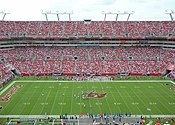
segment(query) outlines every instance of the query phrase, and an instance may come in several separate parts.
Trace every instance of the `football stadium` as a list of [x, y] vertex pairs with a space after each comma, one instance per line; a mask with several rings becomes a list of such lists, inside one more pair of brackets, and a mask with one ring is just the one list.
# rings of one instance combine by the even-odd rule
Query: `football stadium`
[[[70, 17], [70, 13], [66, 13], [69, 17], [69, 21], [53, 21], [48, 21], [47, 15], [51, 13], [44, 13], [47, 21], [9, 21], [3, 20], [8, 13], [2, 12], [3, 18], [0, 22], [0, 116], [0, 124], [5, 125], [99, 125], [174, 125], [175, 123], [175, 23], [172, 17], [170, 21], [129, 21], [130, 13], [123, 13], [128, 14], [127, 21], [117, 21], [117, 16], [115, 21], [105, 21], [106, 16], [112, 12], [103, 13], [105, 17], [104, 21], [92, 21], [91, 19], [80, 21], [71, 21]], [[59, 13], [52, 13], [58, 16]], [[117, 13], [119, 17], [121, 13]], [[171, 17], [173, 13], [169, 13]]]

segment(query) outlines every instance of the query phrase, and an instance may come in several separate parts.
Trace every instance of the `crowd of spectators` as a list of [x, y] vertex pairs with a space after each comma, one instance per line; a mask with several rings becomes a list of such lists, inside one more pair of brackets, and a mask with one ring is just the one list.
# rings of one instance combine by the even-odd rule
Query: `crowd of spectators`
[[57, 22], [51, 21], [53, 22], [39, 21], [0, 21], [0, 37], [17, 36], [65, 36], [63, 37], [72, 36], [99, 36], [116, 37], [125, 37], [127, 36], [132, 37], [136, 37], [155, 36], [174, 37], [175, 35], [175, 31], [174, 33], [175, 27], [175, 22], [165, 21], [136, 21], [131, 22], [103, 21], [93, 21], [89, 23], [85, 23], [84, 21], [73, 21]]
[[[128, 72], [136, 74], [162, 73], [165, 68], [169, 65], [174, 64], [175, 54], [175, 50], [166, 50], [159, 47], [93, 47], [20, 47], [9, 50], [0, 50], [0, 70], [3, 74], [3, 78], [12, 77], [11, 73], [3, 68], [8, 64], [11, 64], [22, 73], [32, 74], [45, 73], [51, 73], [55, 72], [68, 73], [89, 72], [98, 73], [115, 73]], [[132, 38], [152, 36], [161, 37], [175, 37], [175, 22], [171, 21], [134, 21], [130, 22], [120, 21], [93, 21], [89, 22], [81, 21], [53, 21], [49, 22], [45, 21], [0, 21], [0, 38], [5, 38], [11, 36], [11, 37], [16, 36], [18, 37], [37, 36], [51, 37], [58, 36], [67, 38], [67, 36], [76, 37], [81, 36], [92, 37], [90, 36], [107, 37], [130, 37]]]
[[106, 73], [115, 73], [128, 72], [134, 74], [152, 74], [161, 73], [165, 70], [168, 65], [173, 65], [175, 60], [175, 50], [165, 50], [160, 47], [29, 47], [23, 48], [19, 47], [14, 49], [8, 50], [0, 50], [0, 58], [1, 60], [0, 65], [0, 70], [5, 74], [10, 74], [10, 72], [6, 70], [6, 65], [10, 64], [14, 66], [21, 73], [33, 74], [46, 73], [57, 73], [55, 72], [64, 73], [79, 73], [83, 72], [90, 73], [99, 73], [97, 74]]

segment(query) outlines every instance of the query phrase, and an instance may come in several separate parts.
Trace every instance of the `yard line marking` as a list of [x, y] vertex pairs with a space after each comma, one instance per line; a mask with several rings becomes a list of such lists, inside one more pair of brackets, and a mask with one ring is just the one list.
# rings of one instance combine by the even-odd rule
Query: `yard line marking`
[[[92, 106], [90, 102], [90, 99], [88, 99], [88, 101], [90, 108], [90, 113], [92, 113]], [[88, 84], [86, 84], [88, 91], [89, 89]], [[101, 110], [101, 106], [99, 109]]]
[[[109, 108], [111, 115], [112, 113], [109, 103], [105, 97], [105, 99]], [[101, 83], [100, 81], [100, 87], [103, 88], [102, 84]], [[104, 92], [104, 88], [102, 91]], [[102, 109], [101, 112], [103, 111]], [[110, 89], [110, 91], [111, 91], [111, 90]], [[101, 107], [100, 106], [100, 108], [101, 108]]]
[[70, 88], [67, 86], [63, 86], [63, 88], [68, 89], [66, 88]]
[[25, 102], [22, 104], [26, 105], [30, 105], [30, 102]]
[[[40, 97], [42, 97], [42, 93], [37, 99], [38, 100], [36, 100], [34, 105], [32, 105], [32, 109], [31, 109], [29, 114], [31, 114], [31, 113], [35, 107], [37, 105], [35, 104], [39, 104], [37, 103]], [[33, 91], [33, 93], [30, 99], [32, 99], [32, 98], [35, 93], [35, 92], [37, 92], [36, 88], [34, 93]], [[42, 91], [43, 91], [43, 90], [42, 89]]]
[[[42, 108], [42, 110], [41, 110], [40, 114], [42, 113], [45, 106], [47, 106], [48, 103], [46, 102], [47, 100], [50, 97], [50, 93], [51, 93], [52, 89], [49, 90], [49, 93], [47, 93], [47, 97], [45, 98], [45, 102]], [[53, 83], [52, 83], [53, 84]], [[53, 85], [52, 86], [53, 86]], [[47, 112], [46, 113], [47, 113]], [[49, 112], [50, 113], [50, 112]]]
[[97, 105], [103, 105], [101, 104], [103, 103], [99, 102], [94, 103]]
[[156, 111], [161, 113], [162, 114], [163, 114], [161, 110], [159, 110], [159, 108], [157, 106], [157, 102], [149, 102], [147, 106], [147, 111], [151, 112], [152, 115], [152, 110], [156, 110]]
[[152, 86], [148, 86], [148, 88], [155, 88]]
[[175, 102], [170, 102], [167, 104], [171, 105], [175, 105]]
[[[124, 98], [121, 94], [116, 86], [114, 86], [115, 90], [118, 92], [118, 96], [119, 94], [121, 98], [128, 109], [130, 109], [128, 105], [127, 104], [127, 103], [124, 99]], [[120, 108], [119, 107], [119, 109], [120, 109]], [[120, 111], [121, 113], [121, 110]]]
[[84, 105], [84, 103], [75, 103], [78, 105]]
[[[55, 95], [53, 104], [51, 110], [51, 115], [52, 113], [54, 108], [55, 102], [56, 101], [59, 90], [55, 90], [57, 91]], [[60, 88], [62, 86], [58, 86], [60, 90]], [[60, 84], [61, 84], [61, 83], [60, 82]]]
[[[114, 105], [121, 105], [123, 103], [118, 102], [116, 103], [115, 101]], [[120, 112], [121, 112], [121, 111], [120, 110]]]
[[142, 88], [139, 86], [135, 86], [133, 87], [137, 89], [138, 88]]
[[[131, 104], [136, 106], [138, 110], [139, 111], [141, 111], [139, 112], [143, 114], [142, 110], [138, 107], [139, 103], [138, 102], [135, 102], [131, 103]], [[136, 98], [139, 100], [141, 99], [137, 96], [137, 94], [135, 94], [135, 91], [129, 87], [128, 87], [132, 92], [133, 90], [133, 94], [134, 93]], [[133, 101], [133, 96], [130, 96], [127, 90], [126, 92], [130, 97]], [[127, 104], [126, 102], [127, 106], [129, 105]], [[142, 101], [143, 100], [141, 100], [141, 101]]]
[[[63, 97], [60, 96], [62, 99], [62, 102], [63, 104], [66, 97], [65, 96], [61, 96]], [[59, 107], [61, 108], [60, 114], [62, 114], [63, 109], [63, 105]], [[64, 88], [64, 93], [63, 91], [62, 95], [65, 95], [65, 93], [67, 89], [68, 88]]]
[[50, 89], [53, 89], [55, 87], [53, 86], [49, 86]]
[[[111, 93], [111, 89], [109, 89], [112, 96], [113, 100], [117, 102], [118, 103], [114, 103], [114, 105], [118, 104], [116, 105], [121, 105], [121, 103], [117, 101], [112, 92]], [[120, 113], [121, 111], [119, 107]], [[110, 87], [111, 87], [111, 86], [110, 85]]]
[[78, 86], [77, 88], [84, 88], [82, 86]]
[[66, 103], [61, 103], [63, 102], [57, 104], [61, 105], [66, 105]]
[[[115, 104], [120, 105], [123, 104], [119, 102]], [[121, 113], [121, 110], [120, 111]]]
[[156, 105], [158, 103], [154, 102], [151, 102], [148, 104], [152, 105]]
[[137, 102], [133, 102], [130, 104], [135, 105], [139, 105], [139, 103]]
[[[159, 90], [158, 92], [158, 90], [156, 89], [155, 88], [155, 92], [159, 93], [157, 95], [159, 94], [159, 96], [161, 96], [160, 93], [161, 92], [159, 92], [160, 90], [161, 91], [167, 95], [168, 97], [169, 95], [160, 88]], [[155, 99], [159, 102], [160, 102], [161, 106], [162, 104], [163, 106], [164, 107], [170, 112], [172, 111], [168, 109], [170, 108], [168, 108], [163, 104], [165, 103], [162, 103], [158, 100], [158, 98]], [[165, 100], [165, 102], [167, 102], [169, 101], [165, 98], [161, 98]], [[162, 114], [163, 114], [163, 113], [162, 112]]]
[[[9, 115], [13, 110], [17, 109], [14, 107], [18, 104], [22, 104], [21, 100], [23, 99], [21, 98], [18, 100], [19, 101], [14, 104], [13, 105], [13, 109], [9, 111]], [[4, 109], [7, 107], [9, 106], [7, 105], [11, 105], [12, 100], [16, 98], [11, 98], [10, 102], [6, 105], [5, 104]]]
[[111, 86], [106, 86], [106, 88], [111, 89]]
[[92, 86], [92, 88], [97, 88], [97, 86]]
[[[74, 95], [74, 88], [75, 90], [74, 85], [76, 84], [73, 84], [72, 93], [71, 105], [71, 109], [70, 114], [72, 114], [72, 107], [74, 106], [72, 106]], [[81, 87], [80, 85], [79, 87]], [[80, 98], [81, 98], [81, 97], [80, 96]]]
[[33, 87], [36, 89], [40, 87], [38, 86]]
[[[30, 102], [30, 100], [31, 99], [37, 90], [35, 89], [31, 97], [31, 98], [28, 98], [27, 97], [27, 102]], [[20, 101], [24, 98], [26, 98], [26, 97], [24, 94], [23, 97], [19, 98], [21, 99], [17, 101], [20, 103], [22, 102]], [[19, 114], [23, 114], [21, 113], [22, 111], [23, 113], [24, 108], [27, 106], [22, 107], [23, 110], [21, 110], [21, 111], [20, 113], [18, 110]], [[16, 109], [15, 106], [17, 105], [14, 106], [13, 110]], [[30, 90], [30, 87], [28, 87], [27, 90], [27, 92], [29, 88]], [[32, 86], [31, 88], [33, 88]], [[15, 103], [17, 104], [19, 103]]]
[[[133, 93], [137, 96], [135, 97], [143, 103], [143, 105], [145, 105], [146, 106], [143, 100], [141, 99], [140, 98], [134, 90], [129, 87], [130, 90], [134, 92]], [[139, 110], [141, 109], [137, 106], [138, 104], [139, 103], [134, 103], [132, 104], [136, 105], [138, 110], [143, 114], [142, 110]], [[136, 90], [139, 91], [140, 91], [140, 89]], [[133, 98], [133, 97], [132, 96], [132, 98]]]
[[[163, 101], [164, 102], [168, 102], [168, 100], [166, 98], [160, 98], [165, 100], [166, 101], [161, 100], [161, 101], [157, 98], [156, 97], [157, 103], [158, 101], [160, 106], [160, 104], [164, 107], [169, 111], [172, 112], [168, 109], [170, 108], [168, 108], [164, 105], [165, 104], [161, 102]], [[161, 91], [162, 91], [161, 87], [159, 90], [155, 89], [155, 91], [157, 94], [158, 95], [161, 97], [160, 92]], [[161, 111], [160, 109], [157, 110]], [[164, 114], [162, 112], [160, 113]], [[165, 92], [165, 94], [166, 94], [166, 93]], [[167, 95], [168, 97], [168, 94]], [[156, 108], [157, 108], [157, 107], [156, 106]]]
[[120, 88], [126, 88], [126, 86], [120, 86]]
[[39, 104], [43, 105], [48, 105], [48, 103], [46, 102], [43, 102]]

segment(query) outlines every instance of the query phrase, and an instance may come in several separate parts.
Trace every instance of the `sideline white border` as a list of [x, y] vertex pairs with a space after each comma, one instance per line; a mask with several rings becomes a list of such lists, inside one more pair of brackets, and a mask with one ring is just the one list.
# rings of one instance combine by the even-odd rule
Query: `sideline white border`
[[14, 84], [16, 81], [13, 81], [13, 82], [9, 84], [6, 88], [2, 89], [1, 93], [0, 91], [0, 95], [1, 95]]
[[[60, 115], [0, 115], [0, 118], [36, 118], [34, 119], [38, 118], [43, 119], [47, 119], [49, 117], [56, 118], [60, 118]], [[175, 115], [130, 115], [132, 116], [127, 118], [140, 118], [142, 116], [149, 118], [159, 118], [157, 117], [164, 118], [175, 118]], [[79, 115], [76, 115], [78, 119], [83, 119], [88, 117], [85, 115], [84, 114], [81, 118]], [[68, 117], [73, 116], [75, 115], [68, 115]], [[111, 119], [113, 117], [111, 114]], [[100, 116], [99, 117], [100, 119]]]
[[175, 84], [175, 82], [171, 81], [172, 84]]

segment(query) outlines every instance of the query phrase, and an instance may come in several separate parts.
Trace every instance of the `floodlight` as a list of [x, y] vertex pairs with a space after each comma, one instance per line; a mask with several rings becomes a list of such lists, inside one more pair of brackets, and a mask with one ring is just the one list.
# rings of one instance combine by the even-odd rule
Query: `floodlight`
[[3, 16], [2, 20], [4, 20], [6, 15], [11, 13], [10, 12], [8, 9], [8, 11], [2, 10], [4, 11], [0, 11], [0, 14], [3, 14]]
[[58, 22], [59, 20], [59, 15], [64, 15], [65, 14], [69, 15], [69, 21], [71, 21], [71, 14], [73, 14], [73, 11], [69, 12], [71, 13], [67, 12], [63, 12], [55, 11], [56, 12], [47, 11], [43, 12], [45, 11], [42, 11], [42, 14], [45, 14], [47, 22], [48, 20], [47, 15], [50, 14], [57, 15]]
[[172, 22], [174, 20], [172, 14], [175, 14], [175, 11], [173, 10], [165, 10], [165, 14], [169, 14], [171, 19]]
[[104, 17], [104, 22], [106, 19], [107, 14], [110, 15], [108, 14], [112, 15], [116, 15], [116, 22], [117, 20], [119, 15], [126, 15], [127, 14], [128, 15], [127, 20], [128, 22], [130, 15], [135, 13], [135, 11], [128, 11], [120, 12], [119, 10], [116, 12], [109, 12], [111, 11], [108, 12], [102, 11], [102, 14], [106, 15]]

